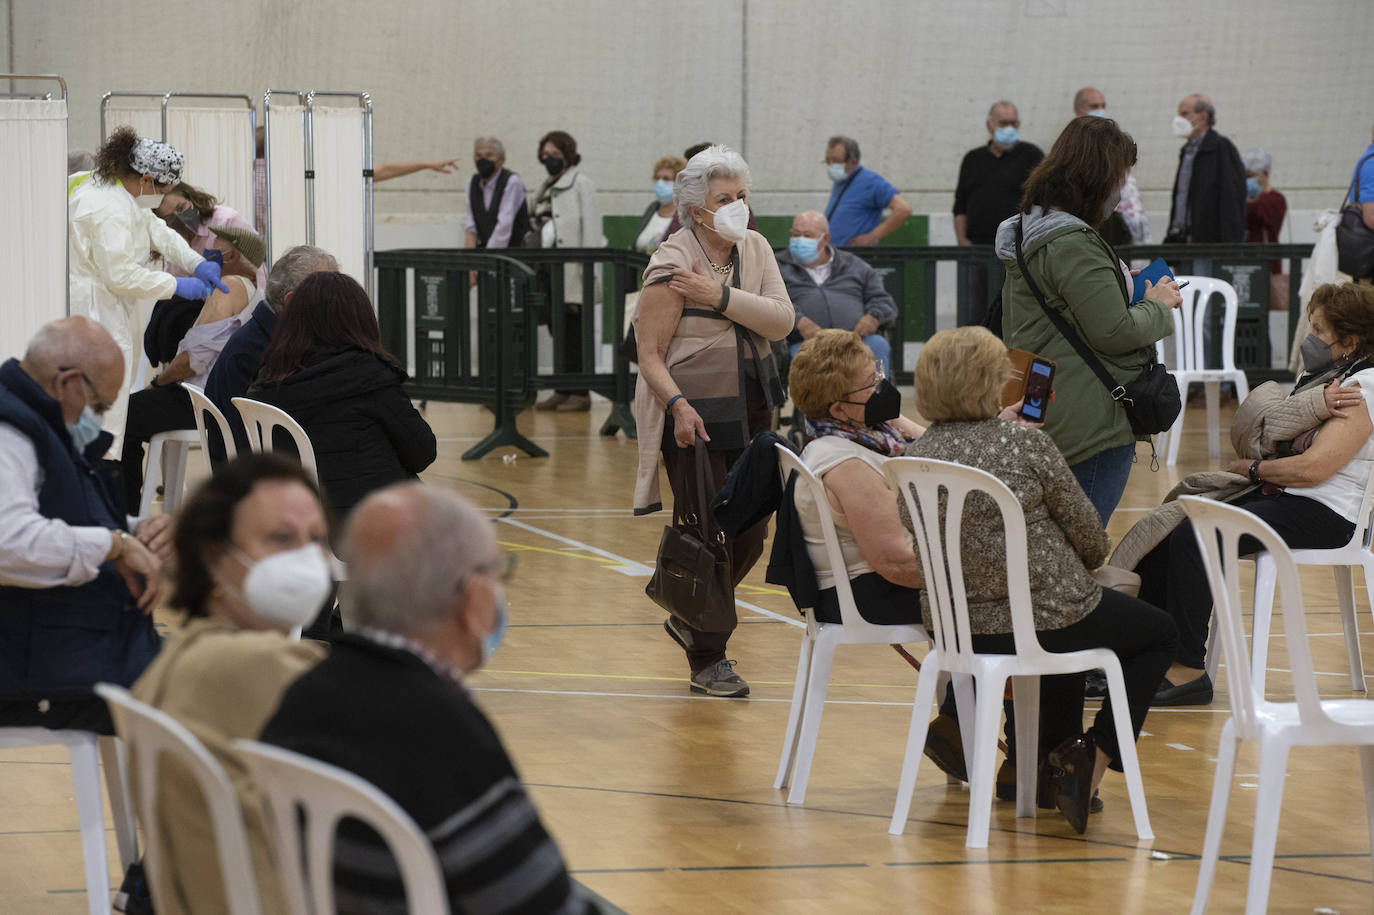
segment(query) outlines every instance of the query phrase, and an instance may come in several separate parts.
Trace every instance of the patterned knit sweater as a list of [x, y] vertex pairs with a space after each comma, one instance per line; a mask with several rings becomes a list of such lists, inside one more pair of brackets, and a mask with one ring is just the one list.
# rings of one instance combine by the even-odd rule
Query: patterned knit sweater
[[[1062, 629], [1084, 618], [1100, 602], [1101, 590], [1087, 570], [1102, 566], [1111, 546], [1098, 515], [1050, 438], [1038, 429], [998, 419], [967, 422], [936, 422], [905, 451], [910, 456], [948, 461], [987, 471], [1008, 485], [1020, 502], [1027, 527], [1031, 597], [1036, 631]], [[960, 545], [972, 632], [979, 635], [1011, 632], [1002, 518], [991, 498], [974, 492], [965, 503]], [[929, 607], [922, 591], [923, 617], [930, 623]]]

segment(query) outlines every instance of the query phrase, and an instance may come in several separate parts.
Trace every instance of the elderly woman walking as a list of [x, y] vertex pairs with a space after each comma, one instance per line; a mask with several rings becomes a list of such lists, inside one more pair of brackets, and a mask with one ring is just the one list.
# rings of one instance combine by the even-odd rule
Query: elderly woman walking
[[[640, 366], [633, 412], [639, 429], [639, 465], [634, 497], [636, 515], [660, 510], [658, 464], [661, 453], [675, 500], [694, 505], [697, 485], [692, 471], [695, 441], [702, 439], [710, 455], [709, 500], [754, 434], [770, 427], [771, 410], [785, 399], [769, 341], [783, 339], [793, 327], [794, 313], [771, 248], [763, 236], [747, 228], [750, 171], [742, 156], [726, 147], [712, 146], [698, 153], [676, 176], [674, 198], [683, 227], [662, 241], [647, 269], [635, 323]], [[725, 655], [730, 632], [701, 632], [669, 617], [664, 629], [687, 653], [693, 692], [740, 698], [750, 690]], [[766, 521], [728, 541], [734, 579], [737, 584], [762, 555]]]

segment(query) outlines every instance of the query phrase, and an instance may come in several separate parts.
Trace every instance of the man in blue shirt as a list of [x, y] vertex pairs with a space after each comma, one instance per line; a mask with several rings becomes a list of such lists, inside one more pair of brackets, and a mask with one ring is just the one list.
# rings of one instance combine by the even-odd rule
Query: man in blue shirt
[[[824, 216], [829, 220], [832, 243], [838, 247], [873, 246], [900, 226], [912, 213], [912, 208], [900, 195], [893, 185], [876, 173], [859, 165], [860, 153], [858, 142], [846, 136], [834, 136], [829, 139], [824, 163], [833, 185]], [[883, 217], [884, 208], [888, 210], [887, 218]]]
[[[1361, 155], [1352, 178], [1352, 182], [1358, 194], [1365, 226], [1374, 232], [1374, 141]], [[1354, 277], [1357, 282], [1374, 282], [1374, 277]]]

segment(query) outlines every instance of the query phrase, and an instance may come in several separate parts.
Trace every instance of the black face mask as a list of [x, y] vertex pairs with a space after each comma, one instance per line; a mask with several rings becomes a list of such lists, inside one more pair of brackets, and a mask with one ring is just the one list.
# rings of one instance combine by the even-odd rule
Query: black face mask
[[550, 175], [553, 176], [560, 174], [565, 168], [565, 160], [557, 156], [550, 156], [541, 161]]
[[871, 397], [865, 402], [845, 401], [839, 402], [857, 405], [863, 405], [864, 409], [863, 423], [871, 428], [895, 419], [900, 415], [901, 399], [900, 390], [883, 377], [878, 382]]
[[496, 172], [496, 165], [492, 160], [484, 158], [477, 158], [475, 162], [476, 171], [482, 179], [486, 179]]

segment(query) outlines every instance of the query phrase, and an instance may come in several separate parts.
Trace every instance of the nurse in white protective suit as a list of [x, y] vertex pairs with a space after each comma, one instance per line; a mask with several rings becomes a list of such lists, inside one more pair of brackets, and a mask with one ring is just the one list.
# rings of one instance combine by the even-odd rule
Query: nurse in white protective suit
[[[103, 417], [103, 428], [116, 436], [109, 455], [120, 456], [129, 393], [143, 355], [140, 303], [179, 297], [204, 300], [213, 285], [227, 292], [220, 280], [220, 266], [194, 252], [184, 239], [153, 213], [164, 192], [181, 179], [185, 157], [170, 145], [138, 136], [128, 127], [117, 129], [97, 153], [95, 170], [69, 178], [69, 281], [71, 314], [87, 316], [109, 330], [125, 356], [126, 378], [117, 400]], [[191, 275], [177, 278], [150, 264], [152, 252]]]

